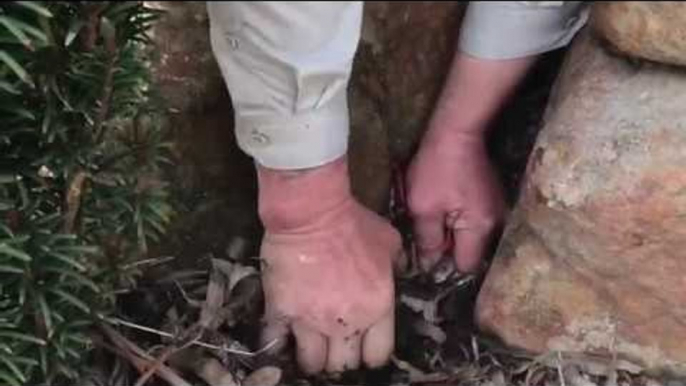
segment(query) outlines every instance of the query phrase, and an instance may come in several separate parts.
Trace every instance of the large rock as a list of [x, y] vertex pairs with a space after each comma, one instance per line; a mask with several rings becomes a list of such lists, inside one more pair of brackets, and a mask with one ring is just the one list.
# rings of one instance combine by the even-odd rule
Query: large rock
[[591, 24], [597, 32], [621, 52], [636, 57], [669, 64], [686, 65], [686, 2], [676, 1], [656, 1], [652, 2], [644, 1], [607, 1], [594, 4], [591, 15]]
[[650, 64], [637, 65], [608, 54], [590, 34], [584, 33], [579, 38], [566, 61], [552, 97], [543, 128], [530, 158], [521, 198], [512, 216], [478, 299], [477, 320], [483, 329], [497, 334], [508, 344], [537, 352], [556, 350], [606, 354], [614, 353], [648, 367], [686, 375], [686, 150], [686, 74], [676, 69]]

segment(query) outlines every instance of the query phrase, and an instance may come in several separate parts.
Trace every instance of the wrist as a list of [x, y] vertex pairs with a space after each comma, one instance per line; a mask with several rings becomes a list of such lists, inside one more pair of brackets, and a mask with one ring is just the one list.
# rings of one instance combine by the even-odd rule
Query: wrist
[[465, 148], [471, 148], [482, 147], [485, 145], [486, 131], [483, 126], [468, 126], [434, 120], [430, 125], [424, 139], [424, 145], [433, 148], [444, 149], [452, 151], [448, 149]]
[[464, 105], [453, 99], [457, 99], [447, 92], [439, 102], [430, 120], [425, 137], [430, 142], [434, 142], [443, 143], [447, 145], [457, 145], [479, 143], [485, 139], [491, 119], [494, 114], [478, 114], [474, 113], [473, 106]]
[[351, 204], [353, 199], [350, 187], [347, 160], [345, 156], [332, 162], [315, 168], [300, 170], [279, 170], [257, 166], [259, 193], [258, 201], [260, 218], [266, 230], [276, 232], [293, 232], [317, 225], [330, 217], [336, 216], [339, 211]]

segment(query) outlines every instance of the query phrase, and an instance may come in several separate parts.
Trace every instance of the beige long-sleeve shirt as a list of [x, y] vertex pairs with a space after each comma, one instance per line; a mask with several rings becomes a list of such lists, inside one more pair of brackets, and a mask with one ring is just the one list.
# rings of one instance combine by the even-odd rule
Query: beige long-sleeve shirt
[[[235, 130], [239, 147], [265, 167], [280, 169], [297, 169], [319, 166], [340, 157], [347, 151], [349, 130], [349, 112], [346, 94], [354, 58], [361, 34], [363, 1], [325, 2], [247, 2], [208, 2], [211, 41], [214, 53], [231, 96], [235, 114]], [[470, 2], [460, 32], [459, 49], [466, 54], [483, 59], [500, 60], [544, 53], [567, 45], [588, 20], [585, 2], [550, 1], [528, 2]]]

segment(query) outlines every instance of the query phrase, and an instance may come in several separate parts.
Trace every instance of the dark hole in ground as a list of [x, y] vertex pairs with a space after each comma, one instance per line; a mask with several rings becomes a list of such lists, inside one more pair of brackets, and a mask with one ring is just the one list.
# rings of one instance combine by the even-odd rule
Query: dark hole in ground
[[551, 89], [558, 74], [567, 50], [562, 49], [547, 54], [537, 63], [522, 83], [510, 102], [494, 122], [490, 140], [490, 149], [494, 162], [501, 174], [509, 203], [513, 205], [517, 198], [529, 155], [534, 145], [541, 126]]

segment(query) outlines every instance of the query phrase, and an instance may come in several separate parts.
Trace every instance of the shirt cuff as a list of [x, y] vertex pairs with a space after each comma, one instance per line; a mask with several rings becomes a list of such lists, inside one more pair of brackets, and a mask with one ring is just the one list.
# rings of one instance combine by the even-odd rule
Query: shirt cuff
[[234, 109], [234, 127], [238, 146], [262, 166], [274, 169], [302, 169], [320, 166], [343, 156], [347, 151], [349, 131], [349, 115], [347, 92], [353, 62], [360, 34], [363, 10], [362, 2], [213, 2], [208, 4], [212, 48], [229, 91]]
[[317, 167], [330, 162], [344, 155], [348, 148], [349, 122], [349, 111], [346, 95], [344, 93], [329, 101], [325, 107], [296, 115], [286, 116], [236, 116], [235, 129], [238, 144], [241, 149], [252, 156], [259, 164], [268, 168], [290, 170]]
[[468, 55], [483, 59], [504, 60], [530, 56], [551, 51], [568, 45], [578, 32], [588, 21], [588, 7], [584, 2], [574, 1], [535, 1], [531, 2], [477, 1], [469, 4], [462, 25], [459, 41], [459, 49]]

